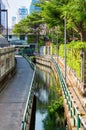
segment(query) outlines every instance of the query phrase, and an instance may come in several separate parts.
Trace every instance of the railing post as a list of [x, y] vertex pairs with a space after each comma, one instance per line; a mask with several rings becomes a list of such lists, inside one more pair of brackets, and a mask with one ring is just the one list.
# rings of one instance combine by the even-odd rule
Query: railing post
[[74, 118], [74, 126], [76, 126], [76, 119], [75, 118], [76, 112], [75, 107], [73, 110], [74, 114], [73, 112], [74, 116], [73, 114]]
[[71, 118], [73, 115], [73, 110], [72, 105], [72, 101], [70, 102], [71, 112]]
[[80, 126], [80, 122], [79, 113], [77, 116], [77, 130], [79, 130]]

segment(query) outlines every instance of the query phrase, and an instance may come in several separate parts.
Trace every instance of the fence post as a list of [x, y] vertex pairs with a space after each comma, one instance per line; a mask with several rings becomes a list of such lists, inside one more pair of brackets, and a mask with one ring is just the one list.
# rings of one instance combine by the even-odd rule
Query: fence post
[[77, 128], [78, 126], [77, 130], [79, 130], [80, 126], [80, 122], [79, 113], [77, 116]]

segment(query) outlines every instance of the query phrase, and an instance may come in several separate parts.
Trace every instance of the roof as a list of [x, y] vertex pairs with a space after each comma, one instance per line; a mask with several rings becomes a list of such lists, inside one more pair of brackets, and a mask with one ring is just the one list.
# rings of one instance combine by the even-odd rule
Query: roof
[[0, 47], [10, 46], [9, 45], [9, 44], [6, 38], [1, 35], [0, 36]]

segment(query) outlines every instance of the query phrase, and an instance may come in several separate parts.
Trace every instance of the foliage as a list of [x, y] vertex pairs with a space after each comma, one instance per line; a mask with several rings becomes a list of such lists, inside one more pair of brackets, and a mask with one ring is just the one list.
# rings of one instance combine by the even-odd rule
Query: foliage
[[27, 42], [30, 43], [37, 43], [37, 36], [35, 35], [28, 35], [28, 37]]
[[81, 40], [84, 41], [86, 41], [86, 19], [85, 21], [86, 15], [86, 0], [64, 0], [66, 1], [62, 0], [52, 0], [50, 1], [44, 3], [46, 4], [42, 4], [42, 14], [45, 20], [45, 21], [49, 27], [62, 26], [63, 26], [64, 18], [65, 17], [67, 21], [67, 29], [69, 29], [69, 28], [77, 32], [77, 34], [81, 36]]
[[50, 0], [52, 1], [44, 2], [41, 4], [41, 9], [42, 7], [41, 13], [45, 21], [45, 24], [46, 22], [49, 27], [53, 27], [59, 24], [60, 24], [61, 20], [60, 22], [61, 18], [60, 17], [61, 13], [61, 9], [60, 11], [61, 5], [59, 4], [58, 3], [56, 0]]
[[[82, 49], [86, 50], [86, 43], [85, 42], [77, 41], [76, 42], [74, 41], [70, 42], [72, 43], [66, 44], [66, 62], [69, 67], [73, 70], [77, 77], [81, 79], [82, 81], [81, 77], [82, 79], [81, 74], [81, 51]], [[63, 58], [64, 59], [65, 58], [64, 55], [64, 47], [65, 49], [64, 44], [59, 45], [59, 48], [57, 48], [57, 46], [52, 43], [51, 46], [51, 53], [52, 55], [56, 55], [56, 54]]]
[[77, 42], [73, 41], [69, 44], [67, 44], [67, 48], [69, 48], [73, 49], [71, 48], [81, 50], [82, 49], [86, 49], [86, 42], [76, 41]]
[[26, 18], [22, 19], [19, 23], [14, 26], [14, 28], [13, 32], [18, 34], [25, 33], [23, 34], [33, 33], [34, 34], [39, 33], [40, 29], [41, 31], [40, 24], [44, 23], [43, 22], [43, 20], [40, 14], [41, 13], [37, 13], [36, 12], [32, 13], [32, 14], [27, 16]]
[[52, 102], [50, 106], [48, 107], [48, 111], [51, 118], [54, 117], [52, 118], [56, 118], [58, 114], [59, 117], [63, 116], [64, 111], [63, 104], [63, 97], [61, 97], [57, 100], [52, 100]]
[[[67, 64], [76, 74], [80, 79], [81, 77], [81, 59], [80, 55], [81, 53], [81, 49], [86, 49], [86, 43], [84, 43], [79, 41], [75, 42], [73, 40], [70, 44], [66, 44], [66, 58]], [[60, 44], [59, 54], [63, 59], [64, 57], [64, 44], [62, 44], [61, 46]]]
[[[36, 79], [37, 77], [38, 81], [36, 81], [36, 83], [38, 87], [37, 88], [37, 92], [39, 87], [40, 90], [44, 85], [44, 88], [49, 89], [48, 102], [46, 103], [42, 102], [39, 100], [37, 102], [37, 110], [39, 110], [41, 114], [45, 114], [47, 109], [47, 113], [46, 116], [43, 121], [43, 126], [45, 130], [50, 130], [48, 129], [53, 130], [53, 129], [60, 130], [58, 129], [63, 130], [64, 128], [64, 117], [63, 119], [64, 113], [63, 114], [64, 110], [62, 109], [63, 103], [63, 99], [61, 94], [61, 90], [60, 86], [59, 81], [56, 80], [54, 73], [51, 71], [52, 72], [48, 74], [47, 72], [42, 72], [45, 74], [43, 75], [45, 76], [41, 75], [40, 70], [39, 73], [37, 73], [39, 76], [36, 75]], [[50, 113], [51, 109], [54, 109], [54, 112], [52, 113]], [[43, 79], [45, 80], [43, 82], [42, 77], [44, 77]], [[48, 84], [47, 88], [46, 85], [46, 84]], [[41, 80], [40, 81], [40, 76], [41, 78]], [[41, 81], [42, 80], [42, 83], [41, 85]], [[47, 79], [48, 77], [48, 81]], [[59, 78], [57, 79], [59, 80]], [[39, 97], [37, 98], [39, 99]]]
[[86, 20], [85, 22], [86, 14], [86, 0], [69, 0], [67, 4], [63, 6], [62, 10], [63, 12], [63, 17], [64, 15], [67, 19], [67, 26], [68, 28], [72, 28], [74, 30], [81, 36], [81, 40], [84, 41], [86, 41], [85, 34], [86, 36]]
[[43, 120], [44, 130], [65, 130], [64, 121], [62, 118], [58, 118], [58, 122], [55, 121], [55, 119], [50, 120], [52, 119], [47, 115], [45, 119]]
[[[35, 5], [35, 6], [40, 7], [40, 12], [34, 12], [21, 21], [19, 23], [15, 25], [14, 29], [14, 33], [21, 34], [35, 33], [34, 34], [40, 33], [41, 29], [43, 29], [41, 25], [46, 24], [46, 34], [53, 34], [53, 31], [52, 33], [51, 28], [54, 32], [55, 31], [55, 27], [59, 27], [59, 37], [60, 41], [63, 36], [63, 32], [64, 24], [63, 26], [64, 20], [64, 18], [66, 18], [67, 24], [67, 40], [72, 39], [75, 37], [77, 32], [77, 36], [80, 35], [81, 41], [86, 41], [86, 19], [85, 21], [86, 15], [86, 0], [53, 0], [48, 1], [44, 0], [43, 1], [41, 0], [40, 2]], [[53, 37], [54, 39], [55, 36], [55, 34], [50, 37]], [[72, 35], [74, 34], [75, 36]]]
[[26, 20], [24, 19], [22, 20], [17, 24], [15, 24], [13, 31], [14, 34], [28, 34], [29, 30], [28, 29], [28, 25], [26, 24]]

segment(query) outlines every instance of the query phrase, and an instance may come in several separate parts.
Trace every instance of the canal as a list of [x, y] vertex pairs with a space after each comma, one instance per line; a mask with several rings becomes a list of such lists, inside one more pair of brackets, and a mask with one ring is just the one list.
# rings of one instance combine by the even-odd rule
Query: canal
[[36, 98], [36, 107], [35, 124], [35, 130], [65, 130], [64, 115], [63, 101], [61, 89], [59, 81], [59, 78], [56, 82], [56, 80], [55, 76], [50, 68], [42, 67], [44, 66], [37, 65], [36, 78], [35, 76], [36, 86], [35, 92]]

